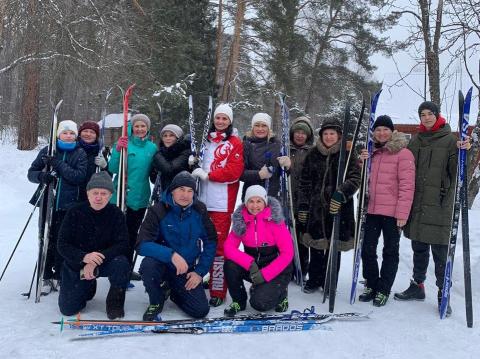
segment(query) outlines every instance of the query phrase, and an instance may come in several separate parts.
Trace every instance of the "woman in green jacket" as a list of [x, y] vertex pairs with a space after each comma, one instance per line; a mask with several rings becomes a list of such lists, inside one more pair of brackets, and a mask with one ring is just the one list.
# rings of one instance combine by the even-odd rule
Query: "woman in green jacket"
[[[425, 300], [425, 294], [424, 283], [431, 249], [435, 267], [436, 284], [438, 288], [438, 305], [440, 306], [450, 234], [455, 190], [458, 155], [458, 146], [468, 147], [468, 144], [459, 142], [444, 118], [440, 114], [439, 108], [435, 103], [427, 101], [422, 103], [419, 107], [418, 112], [421, 122], [418, 133], [411, 140], [407, 148], [414, 154], [416, 169], [415, 190], [413, 204], [407, 224], [404, 228], [405, 236], [412, 240], [413, 258], [413, 276], [409, 288], [400, 293], [395, 293], [394, 298], [398, 300]], [[447, 310], [447, 315], [451, 314], [450, 305]]]
[[126, 218], [129, 235], [130, 251], [128, 257], [131, 264], [133, 264], [133, 254], [138, 231], [149, 203], [151, 193], [149, 177], [152, 167], [153, 157], [157, 151], [157, 147], [149, 138], [150, 120], [145, 114], [137, 114], [131, 117], [129, 128], [129, 137], [121, 137], [113, 147], [112, 154], [108, 165], [108, 169], [111, 173], [116, 174], [114, 181], [115, 192], [112, 196], [111, 203], [117, 204], [117, 187], [121, 148], [127, 148], [128, 157], [127, 162], [127, 166], [126, 211]]

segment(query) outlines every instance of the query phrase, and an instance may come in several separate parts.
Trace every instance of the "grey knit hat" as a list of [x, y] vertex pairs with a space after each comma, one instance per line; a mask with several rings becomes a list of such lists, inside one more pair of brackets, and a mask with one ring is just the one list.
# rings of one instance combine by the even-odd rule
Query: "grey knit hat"
[[109, 174], [105, 171], [101, 171], [101, 172], [93, 174], [90, 180], [87, 184], [86, 189], [88, 191], [95, 188], [105, 189], [111, 192], [112, 193], [114, 192], [114, 188], [113, 186], [112, 179]]
[[162, 129], [160, 133], [160, 136], [163, 136], [164, 132], [169, 131], [173, 133], [176, 137], [177, 139], [181, 139], [179, 138], [183, 137], [183, 130], [178, 126], [174, 124], [169, 124], [162, 128]]
[[135, 115], [131, 117], [131, 120], [132, 126], [136, 123], [134, 122], [140, 121], [144, 122], [147, 126], [148, 131], [149, 130], [151, 126], [151, 122], [149, 118], [149, 117], [144, 114], [135, 114]]

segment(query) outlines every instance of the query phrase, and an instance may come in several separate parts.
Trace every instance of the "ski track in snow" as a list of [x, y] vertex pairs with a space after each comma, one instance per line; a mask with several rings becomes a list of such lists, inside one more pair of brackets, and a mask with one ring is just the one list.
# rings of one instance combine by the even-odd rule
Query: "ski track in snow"
[[[480, 352], [480, 332], [478, 323], [480, 284], [477, 278], [480, 268], [480, 223], [480, 202], [478, 199], [470, 213], [470, 234], [474, 316], [474, 329], [467, 329], [465, 321], [462, 248], [460, 235], [456, 252], [451, 303], [453, 311], [452, 317], [443, 321], [439, 319], [436, 302], [436, 290], [432, 260], [427, 275], [426, 287], [427, 299], [423, 302], [396, 302], [391, 295], [386, 307], [376, 308], [370, 303], [357, 303], [351, 307], [348, 302], [351, 278], [352, 252], [344, 253], [342, 257], [336, 307], [336, 312], [355, 311], [370, 313], [370, 319], [354, 322], [333, 321], [327, 324], [333, 331], [320, 331], [259, 334], [179, 335], [148, 334], [110, 337], [84, 340], [73, 340], [81, 331], [67, 329], [61, 334], [58, 327], [49, 322], [61, 319], [57, 304], [58, 294], [50, 294], [35, 305], [33, 297], [29, 300], [19, 294], [28, 289], [37, 254], [37, 212], [34, 216], [0, 285], [0, 315], [2, 322], [0, 329], [0, 358], [62, 358], [73, 355], [82, 359], [92, 354], [97, 359], [114, 357], [118, 359], [135, 357], [142, 358], [210, 358], [214, 356], [232, 358], [270, 358], [299, 357], [320, 358], [326, 356], [330, 358], [433, 358], [472, 358]], [[17, 151], [13, 145], [0, 145], [0, 218], [0, 266], [2, 270], [33, 207], [27, 203], [37, 186], [27, 181], [26, 172], [38, 151]], [[407, 288], [411, 276], [412, 254], [409, 240], [402, 237], [400, 248], [400, 264], [392, 292], [401, 291]], [[321, 304], [323, 293], [302, 294], [298, 286], [291, 284], [289, 290], [290, 309], [303, 309], [314, 304], [318, 313], [328, 312], [328, 303]], [[135, 282], [135, 287], [127, 292], [125, 319], [140, 319], [149, 301], [141, 282]], [[82, 313], [83, 318], [106, 319], [105, 300], [109, 285], [105, 277], [98, 281], [97, 294]], [[162, 314], [163, 319], [186, 318], [169, 300]], [[209, 317], [222, 316], [224, 306], [211, 309]]]

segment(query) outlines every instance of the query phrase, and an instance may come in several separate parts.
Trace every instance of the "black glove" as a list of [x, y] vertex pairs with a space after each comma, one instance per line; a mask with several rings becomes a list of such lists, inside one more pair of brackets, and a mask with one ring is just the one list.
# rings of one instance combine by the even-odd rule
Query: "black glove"
[[250, 278], [251, 279], [253, 284], [255, 285], [259, 285], [266, 282], [265, 281], [265, 280], [256, 262], [252, 262], [252, 263], [249, 270]]
[[335, 215], [338, 214], [341, 208], [342, 204], [346, 203], [346, 201], [345, 197], [342, 192], [338, 191], [335, 191], [331, 198], [330, 205], [330, 209], [329, 211], [331, 215]]
[[44, 163], [46, 167], [51, 166], [54, 168], [56, 168], [58, 166], [59, 160], [54, 156], [44, 155], [43, 157], [42, 155], [42, 160]]
[[53, 182], [56, 177], [50, 172], [40, 172], [38, 178], [41, 184], [49, 184]]

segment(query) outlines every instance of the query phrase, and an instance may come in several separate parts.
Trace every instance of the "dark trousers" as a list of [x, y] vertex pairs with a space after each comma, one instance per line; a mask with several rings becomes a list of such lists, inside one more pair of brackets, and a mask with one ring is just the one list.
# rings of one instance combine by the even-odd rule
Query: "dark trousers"
[[134, 252], [136, 242], [139, 228], [143, 220], [145, 214], [146, 208], [141, 208], [137, 210], [134, 210], [128, 207], [127, 206], [126, 217], [126, 222], [128, 230], [129, 236], [129, 252], [127, 258], [132, 266], [133, 262]]
[[307, 274], [310, 254], [309, 247], [304, 246], [301, 242], [300, 244], [300, 238], [302, 238], [303, 233], [299, 230], [298, 223], [297, 225], [296, 232], [298, 248], [299, 252], [300, 262], [302, 274], [305, 276]]
[[429, 260], [429, 252], [431, 247], [435, 268], [436, 284], [439, 289], [443, 288], [445, 270], [445, 266], [447, 258], [448, 249], [448, 245], [433, 244], [429, 244], [413, 240], [412, 239], [413, 259], [413, 279], [418, 283], [422, 283], [425, 281]]
[[[388, 216], [367, 214], [365, 226], [365, 234], [362, 249], [362, 258], [363, 276], [366, 280], [368, 287], [389, 296], [398, 268], [399, 258], [399, 249], [400, 233], [397, 224], [396, 218]], [[377, 247], [379, 239], [381, 233], [383, 233], [383, 241], [382, 262], [380, 272], [377, 260]]]
[[63, 258], [60, 254], [57, 249], [57, 243], [59, 230], [65, 216], [66, 212], [63, 210], [53, 211], [52, 220], [52, 225], [49, 234], [49, 241], [47, 251], [45, 266], [44, 272], [43, 279], [61, 279], [62, 268], [63, 262]]
[[[329, 250], [320, 250], [310, 247], [310, 261], [308, 269], [308, 281], [314, 285], [324, 288], [326, 278], [327, 268], [328, 262]], [[341, 261], [341, 254], [339, 250], [337, 260], [337, 284], [338, 282], [338, 275], [340, 267]]]
[[[80, 280], [80, 271], [71, 269], [66, 263], [62, 268], [62, 280], [58, 302], [60, 311], [63, 315], [70, 316], [76, 314], [86, 306], [86, 302], [93, 298], [96, 286], [95, 280]], [[118, 288], [126, 288], [129, 280], [130, 266], [125, 256], [121, 255], [109, 261], [105, 262], [98, 267], [99, 271], [98, 277], [108, 277], [111, 286]]]
[[[269, 282], [258, 285], [252, 285], [250, 300], [251, 307], [258, 311], [264, 312], [272, 309], [286, 297], [288, 293], [287, 291], [288, 285], [291, 279], [292, 271], [292, 263], [276, 277]], [[233, 300], [243, 306], [246, 302], [248, 297], [244, 284], [244, 280], [251, 282], [249, 276], [249, 272], [239, 265], [230, 260], [226, 260], [224, 266], [225, 275], [229, 292]]]
[[165, 296], [163, 282], [166, 281], [168, 286], [171, 290], [170, 299], [182, 310], [191, 317], [198, 318], [203, 318], [209, 313], [209, 306], [205, 291], [201, 283], [195, 288], [188, 290], [184, 287], [187, 281], [186, 274], [176, 275], [176, 270], [173, 264], [167, 264], [150, 257], [145, 257], [142, 261], [140, 268], [140, 272], [142, 280], [149, 297], [150, 304], [159, 304], [163, 303]]

